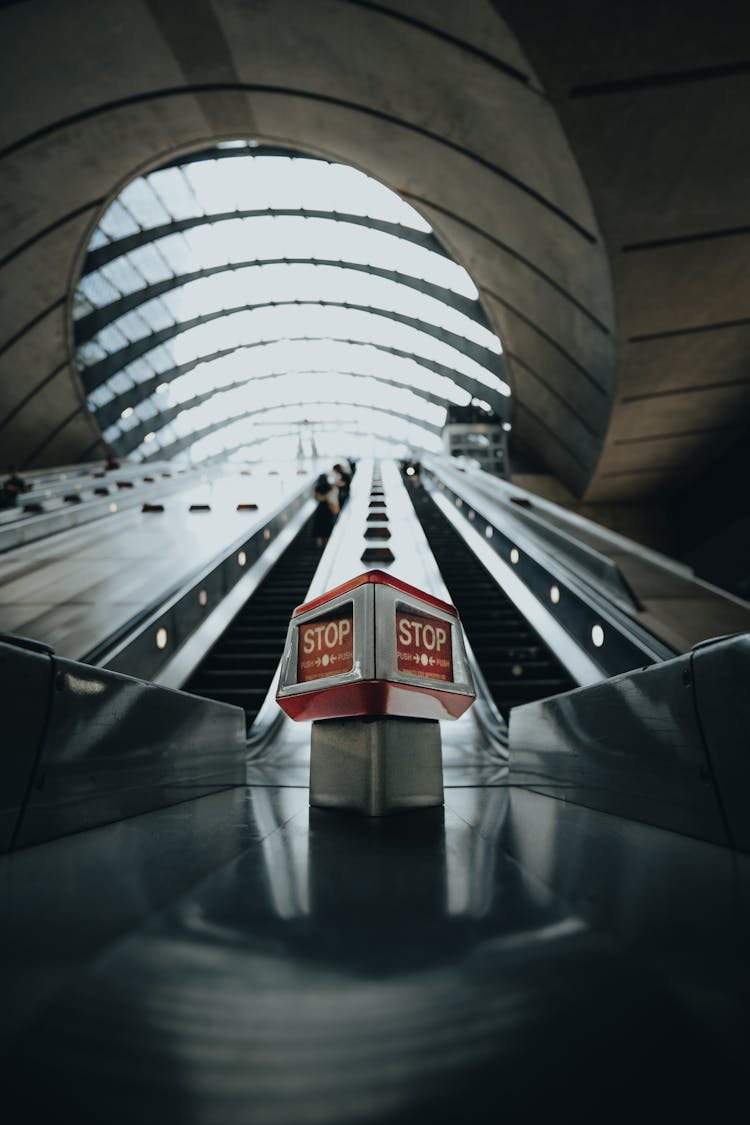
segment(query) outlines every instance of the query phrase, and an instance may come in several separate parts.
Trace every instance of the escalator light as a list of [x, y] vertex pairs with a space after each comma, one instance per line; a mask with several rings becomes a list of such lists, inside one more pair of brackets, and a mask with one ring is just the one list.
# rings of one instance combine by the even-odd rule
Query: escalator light
[[266, 528], [263, 532], [263, 538], [266, 540], [270, 540], [271, 536], [271, 532], [270, 529]]
[[513, 547], [510, 552], [510, 560], [513, 565], [517, 565], [520, 560], [520, 554], [517, 548]]
[[156, 631], [155, 641], [157, 649], [162, 650], [166, 648], [168, 641], [168, 634], [166, 628], [161, 627]]
[[560, 600], [560, 592], [559, 588], [554, 584], [550, 589], [550, 594], [549, 592], [550, 599], [553, 604], [558, 604]]
[[109, 512], [115, 514], [118, 510], [118, 505], [113, 502], [108, 505]]
[[593, 626], [591, 633], [591, 638], [595, 647], [602, 647], [604, 643], [604, 629], [598, 624]]
[[245, 551], [241, 550], [238, 554], [237, 559], [238, 565], [241, 567], [245, 567], [247, 560], [247, 556]]
[[460, 509], [463, 505], [463, 501], [459, 498], [456, 498], [455, 503], [456, 507]]
[[475, 512], [471, 509], [468, 513], [468, 518], [470, 521], [474, 521], [475, 517]]
[[492, 527], [488, 525], [485, 530], [485, 535], [488, 539], [492, 537], [493, 533], [493, 529]]
[[208, 599], [207, 590], [203, 589], [199, 591], [198, 600], [200, 606], [204, 608], [207, 604]]

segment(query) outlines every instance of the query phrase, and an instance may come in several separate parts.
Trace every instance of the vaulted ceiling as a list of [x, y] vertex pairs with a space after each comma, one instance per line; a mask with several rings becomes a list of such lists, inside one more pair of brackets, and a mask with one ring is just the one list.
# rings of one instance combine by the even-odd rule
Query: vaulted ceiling
[[0, 121], [0, 442], [6, 462], [57, 464], [95, 453], [100, 433], [74, 360], [72, 301], [91, 235], [106, 209], [129, 181], [184, 153], [242, 136], [352, 164], [393, 189], [426, 219], [443, 248], [470, 273], [489, 324], [503, 340], [505, 375], [513, 390], [513, 435], [573, 490], [591, 500], [632, 502], [667, 498], [688, 487], [727, 446], [743, 442], [750, 417], [750, 286], [748, 282], [750, 171], [750, 9], [745, 3], [668, 0], [611, 5], [591, 0], [495, 0], [386, 0], [109, 0], [104, 5], [90, 0], [21, 0], [0, 10], [2, 114]]
[[476, 289], [466, 271], [448, 258], [424, 219], [390, 189], [351, 167], [242, 141], [231, 141], [178, 160], [152, 174], [133, 180], [104, 214], [90, 242], [74, 298], [76, 361], [91, 409], [105, 439], [118, 455], [149, 459], [180, 455], [191, 462], [230, 455], [255, 459], [296, 456], [303, 434], [320, 434], [321, 416], [335, 427], [334, 448], [358, 448], [386, 413], [391, 452], [442, 450], [441, 433], [450, 406], [473, 407], [486, 420], [508, 419], [510, 388], [505, 381], [500, 342], [488, 326]]

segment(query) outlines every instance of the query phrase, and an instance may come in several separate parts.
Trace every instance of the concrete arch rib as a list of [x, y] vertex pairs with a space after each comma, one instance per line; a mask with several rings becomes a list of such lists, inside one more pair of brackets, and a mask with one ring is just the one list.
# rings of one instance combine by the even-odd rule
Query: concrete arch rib
[[407, 274], [349, 261], [300, 257], [296, 258], [277, 258], [239, 262], [194, 271], [180, 275], [149, 285], [96, 310], [77, 321], [75, 328], [77, 342], [86, 341], [103, 328], [128, 312], [135, 310], [147, 302], [193, 281], [246, 269], [252, 269], [278, 265], [308, 265], [338, 268], [381, 278], [406, 286], [447, 305], [484, 328], [488, 327], [487, 320], [479, 303], [445, 288]]
[[[227, 420], [231, 424], [253, 417], [264, 416], [284, 408], [277, 405], [244, 412], [230, 419], [217, 422], [177, 439], [168, 445], [154, 451], [153, 455], [146, 456], [145, 461], [171, 459], [193, 444], [227, 426]], [[429, 423], [408, 419], [409, 423], [419, 429], [437, 436], [440, 432], [440, 428]], [[404, 414], [382, 407], [367, 407], [371, 411], [404, 421]], [[303, 404], [300, 408], [301, 416], [298, 424], [305, 423], [304, 410], [306, 405], [308, 409], [312, 404]], [[325, 401], [313, 405], [332, 408], [339, 404]], [[352, 410], [357, 410], [357, 404], [351, 403]]]
[[504, 368], [501, 356], [477, 344], [444, 329], [392, 311], [340, 302], [299, 301], [295, 302], [268, 302], [252, 305], [244, 305], [211, 313], [171, 326], [128, 345], [114, 353], [84, 369], [82, 377], [86, 390], [90, 393], [112, 376], [156, 346], [172, 339], [188, 329], [239, 313], [267, 308], [304, 307], [337, 308], [372, 314], [404, 325], [445, 344], [504, 381]]
[[[115, 422], [125, 408], [134, 407], [152, 396], [159, 385], [169, 383], [193, 370], [200, 365], [240, 352], [271, 346], [275, 343], [293, 343], [298, 342], [315, 343], [322, 339], [305, 336], [291, 336], [269, 341], [256, 341], [239, 346], [212, 352], [159, 373], [119, 394], [110, 402], [99, 408], [97, 417], [102, 427], [106, 428]], [[499, 416], [504, 417], [507, 410], [507, 398], [499, 393], [462, 373], [425, 357], [382, 344], [326, 337], [334, 343], [345, 344], [354, 349], [375, 349], [378, 353], [414, 362], [421, 368], [442, 378], [449, 380], [472, 396], [483, 399], [488, 402]]]
[[[123, 5], [117, 32], [103, 20], [81, 34], [84, 6], [75, 0], [63, 11], [45, 10], [45, 46], [42, 50], [23, 5], [0, 14], [0, 24], [12, 29], [12, 56], [23, 62], [24, 112], [7, 123], [4, 163], [12, 189], [7, 245], [29, 247], [1, 274], [5, 290], [13, 295], [0, 336], [9, 339], [51, 302], [46, 280], [52, 273], [73, 280], [90, 225], [86, 219], [57, 230], [54, 222], [92, 200], [110, 199], [131, 179], [188, 150], [235, 137], [252, 137], [349, 163], [397, 190], [407, 191], [444, 209], [431, 224], [453, 258], [467, 267], [478, 289], [506, 294], [588, 368], [589, 339], [566, 309], [552, 311], [540, 275], [522, 274], [514, 261], [445, 217], [453, 214], [509, 246], [518, 232], [519, 253], [588, 306], [605, 322], [600, 294], [608, 293], [604, 250], [560, 217], [567, 214], [595, 238], [600, 237], [586, 189], [553, 109], [538, 92], [489, 63], [484, 55], [508, 60], [520, 74], [534, 74], [523, 51], [496, 6], [470, 1], [460, 12], [446, 2], [434, 6], [428, 20], [436, 35], [363, 5], [327, 3], [323, 29], [317, 5], [291, 0], [275, 5], [237, 5], [229, 0], [216, 0], [210, 5]], [[40, 322], [4, 362], [9, 385], [21, 367], [32, 383], [70, 358], [69, 340]], [[19, 443], [37, 449], [81, 389], [73, 368], [56, 382], [54, 395], [24, 407]], [[513, 352], [547, 374], [564, 396], [577, 375], [540, 355], [538, 341], [526, 339], [504, 313], [486, 305], [493, 325]], [[89, 443], [92, 417], [82, 412], [82, 420], [45, 447], [44, 459], [62, 461]], [[210, 8], [223, 46], [208, 66], [196, 11]], [[6, 415], [19, 399], [11, 388], [0, 412]], [[34, 243], [34, 234], [55, 228], [54, 235]], [[352, 42], [367, 42], [367, 52], [352, 52]], [[118, 54], [116, 72], [106, 65], [114, 50]], [[86, 76], [71, 84], [70, 73]], [[515, 389], [526, 394], [521, 377]]]
[[[177, 404], [159, 410], [157, 414], [127, 431], [116, 442], [117, 450], [120, 455], [126, 456], [139, 446], [150, 431], [157, 432], [184, 411], [190, 410], [222, 394], [244, 387], [251, 389], [256, 383], [265, 382], [295, 373], [284, 370], [225, 384], [194, 396]], [[305, 369], [301, 374], [312, 376], [323, 374], [340, 375], [355, 379], [372, 380], [393, 387], [408, 391], [426, 402], [439, 407], [444, 407], [446, 403], [444, 398], [412, 385], [379, 375], [354, 372], [334, 372], [310, 370]], [[427, 424], [412, 418], [414, 424]]]
[[88, 121], [146, 102], [215, 94], [255, 94], [314, 102], [357, 115], [374, 118], [395, 129], [416, 135], [438, 146], [448, 149], [507, 183], [516, 191], [526, 196], [539, 208], [576, 233], [580, 239], [593, 245], [598, 241], [595, 232], [562, 207], [551, 197], [499, 162], [493, 160], [459, 140], [398, 115], [365, 103], [358, 103], [321, 92], [292, 87], [263, 84], [230, 82], [226, 83], [207, 83], [169, 88], [157, 88], [121, 101], [103, 103], [79, 114], [56, 120], [39, 133], [27, 135], [0, 151], [0, 161], [39, 141], [76, 127]]

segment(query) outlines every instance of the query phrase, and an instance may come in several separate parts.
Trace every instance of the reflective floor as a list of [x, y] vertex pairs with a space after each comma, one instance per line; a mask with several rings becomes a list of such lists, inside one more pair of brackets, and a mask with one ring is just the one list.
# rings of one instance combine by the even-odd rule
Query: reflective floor
[[308, 1123], [535, 1120], [542, 1112], [563, 1120], [717, 1119], [744, 1092], [748, 1029], [748, 861], [722, 849], [527, 792], [509, 784], [506, 767], [482, 754], [468, 726], [456, 723], [445, 732], [446, 807], [375, 820], [307, 807], [305, 727], [289, 727], [271, 762], [252, 763], [248, 786], [23, 851], [2, 861], [2, 969], [4, 1058], [23, 1121], [72, 1120], [81, 1122]]

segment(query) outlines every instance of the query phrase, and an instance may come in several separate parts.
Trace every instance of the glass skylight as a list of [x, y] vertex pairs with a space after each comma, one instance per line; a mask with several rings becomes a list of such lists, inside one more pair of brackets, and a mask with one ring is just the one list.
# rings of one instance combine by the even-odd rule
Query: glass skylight
[[94, 235], [74, 303], [78, 367], [89, 390], [88, 404], [119, 456], [175, 456], [201, 460], [228, 451], [243, 457], [249, 448], [300, 448], [300, 441], [346, 432], [359, 442], [368, 425], [377, 442], [405, 442], [417, 448], [437, 448], [448, 404], [466, 405], [478, 392], [500, 414], [510, 389], [504, 380], [500, 344], [484, 318], [475, 286], [462, 268], [445, 255], [426, 220], [390, 190], [354, 169], [320, 160], [260, 149], [250, 142], [228, 142], [209, 152], [132, 181], [105, 213]]

